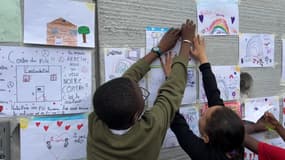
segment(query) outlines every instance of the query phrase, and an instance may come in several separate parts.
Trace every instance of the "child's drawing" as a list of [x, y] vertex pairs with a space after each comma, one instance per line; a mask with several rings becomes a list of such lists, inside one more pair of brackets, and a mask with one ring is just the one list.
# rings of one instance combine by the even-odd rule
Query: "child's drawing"
[[80, 2], [65, 0], [58, 1], [56, 0], [25, 0], [24, 5], [25, 9], [24, 20], [24, 42], [27, 43], [39, 44], [54, 45], [70, 46], [91, 47], [95, 47], [94, 40], [94, 19], [95, 7], [93, 3]]
[[58, 18], [58, 19], [52, 21], [47, 24], [47, 44], [52, 45], [60, 45], [73, 46], [77, 46], [77, 26], [74, 24], [62, 18]]
[[[220, 91], [221, 95], [221, 97], [224, 101], [235, 100], [239, 99], [240, 95], [240, 70], [238, 66], [213, 66], [212, 68], [216, 78], [218, 87]], [[201, 75], [200, 78], [200, 90], [199, 88], [200, 94], [200, 100], [203, 102], [207, 102], [207, 100], [204, 89]]]
[[265, 111], [269, 111], [270, 112], [274, 115], [277, 120], [279, 120], [280, 107], [279, 104], [279, 97], [277, 96], [274, 96], [270, 97], [265, 97], [246, 99], [244, 102], [244, 115], [245, 115], [244, 119], [255, 122], [260, 118], [262, 117]]
[[[152, 107], [158, 92], [158, 90], [165, 80], [165, 76], [163, 71], [161, 67], [159, 66], [152, 66], [152, 68], [149, 72], [148, 77], [148, 89], [150, 93], [148, 100], [149, 107]], [[196, 103], [197, 96], [196, 93], [197, 84], [196, 80], [197, 76], [195, 68], [188, 67], [188, 71], [186, 88], [185, 89], [183, 98], [181, 104], [191, 104]]]
[[[169, 28], [151, 27], [147, 27], [146, 30], [146, 53], [149, 53], [153, 47], [157, 46], [163, 36], [168, 30]], [[181, 45], [181, 39], [178, 39], [178, 40], [174, 48], [171, 50], [173, 55], [178, 55], [180, 51]], [[195, 62], [193, 58], [192, 57], [189, 61], [189, 65], [195, 65]], [[153, 62], [152, 65], [157, 66], [155, 65], [160, 65], [160, 64], [159, 60], [157, 60]], [[164, 55], [162, 55], [163, 60], [164, 59]]]
[[91, 64], [91, 51], [75, 49], [60, 49], [28, 47], [22, 47], [0, 46], [0, 75], [3, 80], [0, 85], [0, 106], [4, 106], [0, 113], [9, 116], [21, 116], [67, 114], [88, 112], [90, 107], [91, 99], [91, 76], [92, 69]]
[[106, 81], [122, 76], [123, 73], [133, 64], [145, 55], [144, 50], [143, 48], [105, 48], [104, 53], [105, 51], [105, 81]]
[[[187, 123], [193, 132], [198, 136], [199, 134], [199, 129], [198, 125], [199, 117], [199, 111], [195, 106], [191, 106], [189, 107], [182, 107], [180, 108], [180, 112], [184, 117], [187, 122]], [[168, 129], [165, 139], [162, 146], [164, 148], [174, 147], [179, 145], [175, 135], [171, 130], [172, 129]]]
[[239, 46], [240, 50], [239, 57], [239, 63], [241, 67], [269, 67], [274, 65], [274, 35], [268, 34], [242, 34], [239, 39], [240, 43]]
[[86, 158], [86, 150], [85, 152], [87, 137], [88, 124], [87, 121], [87, 115], [83, 114], [78, 115], [68, 116], [44, 117], [24, 118], [20, 119], [20, 124], [21, 128], [20, 132], [21, 136], [21, 159], [38, 160], [38, 159], [47, 160], [58, 160], [75, 159]]
[[208, 1], [206, 2], [201, 1], [197, 2], [197, 11], [198, 29], [198, 33], [204, 35], [237, 35], [239, 31], [239, 20], [238, 3], [234, 1], [231, 1], [219, 3], [215, 1]]

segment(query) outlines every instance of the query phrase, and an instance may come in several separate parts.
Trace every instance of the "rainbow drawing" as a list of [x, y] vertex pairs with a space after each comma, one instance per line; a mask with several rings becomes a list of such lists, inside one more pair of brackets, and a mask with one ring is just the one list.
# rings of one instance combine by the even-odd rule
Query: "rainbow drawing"
[[209, 27], [208, 30], [211, 34], [229, 34], [230, 30], [229, 32], [229, 26], [228, 28], [227, 21], [225, 19], [221, 18], [220, 18], [218, 19], [217, 19], [214, 21], [212, 23]]

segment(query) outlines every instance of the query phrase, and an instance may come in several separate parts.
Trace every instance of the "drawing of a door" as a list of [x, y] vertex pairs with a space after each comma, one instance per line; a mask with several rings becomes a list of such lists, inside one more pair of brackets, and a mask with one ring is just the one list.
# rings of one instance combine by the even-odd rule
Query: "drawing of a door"
[[55, 44], [58, 45], [62, 45], [63, 43], [63, 38], [58, 36], [55, 38]]
[[36, 88], [35, 94], [36, 92], [36, 101], [39, 102], [44, 102], [45, 100], [45, 90], [44, 86], [36, 86], [35, 90]]

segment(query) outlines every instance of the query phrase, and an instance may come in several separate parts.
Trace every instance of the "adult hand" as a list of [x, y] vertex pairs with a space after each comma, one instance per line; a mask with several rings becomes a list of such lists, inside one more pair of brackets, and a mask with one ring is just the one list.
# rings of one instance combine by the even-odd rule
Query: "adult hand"
[[187, 40], [192, 41], [193, 44], [193, 38], [195, 37], [195, 33], [196, 25], [192, 22], [194, 21], [189, 21], [191, 20], [187, 19], [186, 24], [182, 24], [181, 30], [181, 34], [182, 40]]
[[169, 29], [167, 33], [166, 32], [160, 41], [158, 45], [158, 46], [163, 54], [164, 53], [167, 51], [168, 51], [174, 47], [177, 41], [180, 36], [180, 29], [176, 29], [170, 28], [172, 29]]
[[171, 72], [172, 58], [172, 53], [170, 50], [168, 54], [167, 52], [165, 55], [165, 64], [160, 56], [160, 59], [159, 57], [161, 64], [162, 67], [166, 78], [168, 78]]
[[200, 64], [207, 63], [208, 61], [208, 59], [206, 54], [205, 45], [205, 41], [203, 37], [202, 39], [199, 35], [196, 37], [194, 37], [194, 48], [195, 49], [191, 48], [191, 53], [194, 58], [200, 62]]

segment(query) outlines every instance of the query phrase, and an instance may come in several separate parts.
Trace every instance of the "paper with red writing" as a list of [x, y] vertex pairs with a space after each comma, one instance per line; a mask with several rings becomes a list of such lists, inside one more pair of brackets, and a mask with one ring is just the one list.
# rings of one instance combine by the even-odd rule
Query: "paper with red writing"
[[20, 121], [21, 131], [20, 129], [21, 139], [21, 159], [38, 160], [56, 160], [77, 159], [86, 157], [86, 144], [88, 128], [87, 115], [85, 114], [78, 114], [80, 115], [66, 116], [44, 117], [21, 118]]

